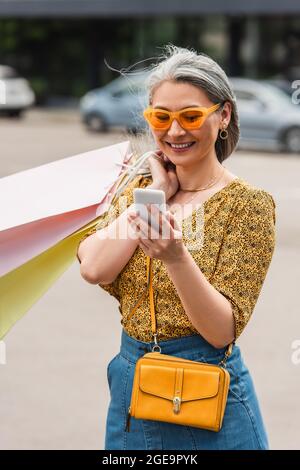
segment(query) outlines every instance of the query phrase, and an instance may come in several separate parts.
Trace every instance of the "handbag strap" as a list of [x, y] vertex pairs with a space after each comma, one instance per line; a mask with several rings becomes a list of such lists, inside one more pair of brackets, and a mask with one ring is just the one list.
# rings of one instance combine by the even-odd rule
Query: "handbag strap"
[[[158, 350], [160, 353], [161, 349], [157, 342], [157, 327], [155, 311], [154, 305], [153, 284], [153, 271], [152, 269], [153, 259], [146, 254], [147, 272], [147, 285], [145, 290], [134, 307], [132, 309], [127, 319], [128, 321], [132, 317], [141, 303], [149, 289], [150, 315], [151, 313], [151, 325], [152, 333], [154, 338], [155, 344], [152, 351]], [[222, 366], [226, 366], [226, 362], [229, 356], [231, 355], [234, 343], [234, 341], [228, 345], [226, 350], [222, 359], [218, 365]]]

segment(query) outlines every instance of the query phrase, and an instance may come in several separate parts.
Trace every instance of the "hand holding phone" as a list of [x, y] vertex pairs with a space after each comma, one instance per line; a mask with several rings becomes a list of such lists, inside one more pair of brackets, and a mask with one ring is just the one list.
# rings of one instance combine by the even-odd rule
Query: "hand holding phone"
[[166, 203], [165, 192], [161, 190], [154, 189], [140, 188], [136, 188], [133, 190], [134, 204], [134, 210], [139, 211], [140, 217], [152, 227], [159, 232], [159, 228], [158, 221], [153, 217], [149, 217], [149, 213], [147, 208], [147, 204], [153, 204], [157, 206], [161, 212], [167, 212]]

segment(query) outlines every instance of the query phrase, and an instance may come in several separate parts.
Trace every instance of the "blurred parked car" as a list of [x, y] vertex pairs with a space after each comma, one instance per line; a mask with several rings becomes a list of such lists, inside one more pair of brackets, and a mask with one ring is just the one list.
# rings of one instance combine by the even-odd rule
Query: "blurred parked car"
[[291, 99], [293, 104], [295, 105], [299, 105], [300, 107], [300, 80], [298, 79], [293, 81], [289, 81], [285, 79], [274, 78], [272, 79], [266, 80], [266, 83], [269, 83], [277, 87], [281, 90]]
[[300, 109], [297, 105], [293, 104], [291, 97], [276, 86], [260, 81], [242, 78], [230, 78], [237, 99], [237, 103], [240, 119], [240, 125], [241, 135], [240, 146], [247, 147], [251, 146], [274, 150], [282, 150], [295, 153], [300, 153]]
[[292, 86], [292, 83], [285, 79], [277, 78], [271, 78], [263, 81], [264, 83], [273, 85], [281, 90], [286, 94], [291, 97], [295, 90]]
[[131, 131], [142, 130], [145, 126], [142, 110], [146, 104], [146, 98], [144, 82], [147, 74], [139, 72], [129, 78], [119, 77], [102, 88], [92, 90], [82, 97], [80, 101], [80, 109], [82, 118], [88, 129], [94, 131], [104, 131], [114, 126], [120, 126], [125, 127]]
[[19, 77], [15, 69], [11, 67], [3, 65], [0, 65], [0, 113], [13, 117], [19, 117], [23, 111], [34, 104], [35, 100], [35, 95], [28, 82], [25, 78]]
[[[300, 153], [300, 107], [293, 104], [290, 96], [276, 86], [266, 82], [242, 78], [229, 78], [237, 99], [237, 105], [239, 113], [241, 136], [239, 144], [239, 148], [254, 148], [272, 150], [281, 150]], [[93, 90], [88, 93], [81, 99], [80, 106], [83, 121], [91, 131], [104, 131], [113, 126], [123, 126], [130, 130], [142, 130], [147, 127], [141, 112], [148, 102], [144, 86], [147, 73], [141, 73], [128, 79], [120, 77], [102, 88]]]

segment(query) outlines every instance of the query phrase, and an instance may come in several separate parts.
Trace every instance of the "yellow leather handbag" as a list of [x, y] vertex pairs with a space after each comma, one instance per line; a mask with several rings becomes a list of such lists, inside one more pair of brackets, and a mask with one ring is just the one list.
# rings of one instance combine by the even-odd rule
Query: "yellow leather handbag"
[[147, 255], [147, 289], [130, 313], [129, 318], [133, 315], [149, 288], [152, 331], [154, 338], [154, 345], [151, 352], [147, 353], [137, 360], [136, 364], [130, 405], [127, 417], [126, 430], [130, 432], [130, 417], [141, 419], [162, 421], [201, 428], [217, 432], [221, 429], [226, 405], [230, 381], [230, 374], [225, 368], [227, 359], [232, 352], [233, 342], [227, 347], [224, 357], [218, 365], [203, 363], [163, 354], [157, 340], [156, 322], [154, 305], [152, 279], [152, 259]]

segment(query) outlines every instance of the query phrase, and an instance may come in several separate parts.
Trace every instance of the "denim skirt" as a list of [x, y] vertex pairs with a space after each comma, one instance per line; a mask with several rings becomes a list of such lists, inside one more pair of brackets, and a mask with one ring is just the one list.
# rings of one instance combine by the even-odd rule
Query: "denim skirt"
[[[269, 448], [267, 436], [253, 382], [248, 369], [243, 360], [239, 347], [235, 344], [231, 355], [227, 361], [227, 369], [231, 377], [230, 385], [222, 427], [220, 431], [216, 432], [194, 427], [158, 421], [130, 418], [130, 432], [126, 431], [127, 414], [130, 403], [136, 361], [147, 352], [151, 352], [154, 342], [150, 343], [139, 341], [127, 334], [123, 328], [122, 332], [120, 352], [112, 358], [107, 367], [107, 376], [110, 395], [110, 399], [106, 422], [105, 450], [260, 450], [265, 450]], [[217, 364], [223, 358], [226, 348], [216, 349], [201, 336], [196, 334], [159, 342], [161, 353], [196, 361]]]

